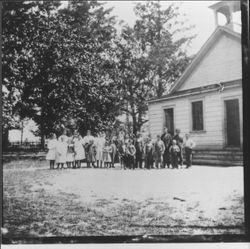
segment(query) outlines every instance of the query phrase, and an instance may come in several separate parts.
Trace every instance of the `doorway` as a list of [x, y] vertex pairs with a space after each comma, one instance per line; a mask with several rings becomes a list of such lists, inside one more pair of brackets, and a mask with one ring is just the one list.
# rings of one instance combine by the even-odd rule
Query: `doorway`
[[164, 109], [165, 117], [165, 127], [167, 127], [169, 132], [173, 137], [174, 133], [174, 109], [172, 108], [167, 108], [169, 109]]
[[230, 100], [225, 100], [225, 104], [226, 126], [226, 145], [229, 147], [240, 147], [240, 124], [239, 105], [239, 100], [237, 99], [232, 99]]

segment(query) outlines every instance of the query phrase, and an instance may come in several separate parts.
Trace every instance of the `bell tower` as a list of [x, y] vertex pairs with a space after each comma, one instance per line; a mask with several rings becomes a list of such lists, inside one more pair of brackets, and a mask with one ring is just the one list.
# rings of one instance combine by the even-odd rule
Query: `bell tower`
[[219, 24], [219, 19], [218, 17], [219, 13], [224, 15], [226, 18], [226, 23], [227, 24], [223, 25], [235, 31], [235, 24], [238, 24], [234, 22], [234, 20], [233, 13], [237, 12], [241, 10], [240, 5], [240, 0], [236, 1], [221, 1], [217, 3], [210, 6], [208, 7], [213, 10], [215, 19], [215, 25], [216, 27], [221, 26], [223, 26]]

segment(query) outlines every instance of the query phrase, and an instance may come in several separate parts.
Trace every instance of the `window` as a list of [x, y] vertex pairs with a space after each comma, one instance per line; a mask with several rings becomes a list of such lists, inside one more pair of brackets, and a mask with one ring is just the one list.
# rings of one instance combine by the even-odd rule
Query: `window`
[[203, 102], [201, 101], [194, 101], [196, 102], [192, 102], [192, 130], [195, 131], [202, 131], [204, 129], [203, 120]]

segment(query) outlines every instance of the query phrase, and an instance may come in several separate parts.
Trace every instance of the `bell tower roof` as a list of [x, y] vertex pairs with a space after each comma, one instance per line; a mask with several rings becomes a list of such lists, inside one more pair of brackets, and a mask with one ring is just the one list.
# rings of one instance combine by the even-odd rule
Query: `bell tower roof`
[[221, 1], [210, 6], [208, 7], [213, 10], [215, 18], [215, 25], [216, 27], [219, 26], [218, 18], [218, 14], [220, 13], [224, 15], [226, 18], [226, 22], [225, 26], [230, 27], [228, 28], [234, 29], [234, 22], [233, 13], [237, 12], [241, 10], [240, 3], [240, 1], [239, 0], [237, 1]]
[[240, 1], [221, 1], [219, 2], [214, 4], [208, 7], [210, 8], [225, 15], [229, 14], [228, 10], [230, 9], [227, 9], [231, 7], [233, 12], [241, 11], [240, 10]]

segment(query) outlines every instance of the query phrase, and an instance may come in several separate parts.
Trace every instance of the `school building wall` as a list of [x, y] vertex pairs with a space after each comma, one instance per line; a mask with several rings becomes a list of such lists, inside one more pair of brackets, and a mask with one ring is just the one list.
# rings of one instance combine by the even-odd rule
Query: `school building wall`
[[[164, 109], [170, 108], [174, 108], [174, 129], [178, 128], [181, 129], [181, 135], [184, 136], [184, 134], [190, 132], [197, 145], [196, 149], [223, 149], [225, 146], [225, 111], [224, 100], [239, 98], [240, 125], [241, 129], [241, 145], [243, 140], [242, 125], [242, 87], [236, 87], [238, 88], [226, 89], [221, 92], [216, 91], [208, 93], [193, 95], [186, 97], [180, 97], [178, 98], [149, 103], [149, 127], [152, 138], [155, 138], [157, 134], [162, 134], [165, 123], [165, 118]], [[196, 132], [192, 131], [192, 125], [191, 102], [201, 100], [203, 101], [203, 109], [204, 131], [198, 131]]]
[[242, 78], [242, 58], [241, 44], [240, 40], [237, 40], [225, 34], [220, 37], [212, 47], [208, 51], [202, 59], [198, 64], [193, 72], [189, 75], [185, 81], [178, 90], [185, 90], [217, 83], [230, 81]]

